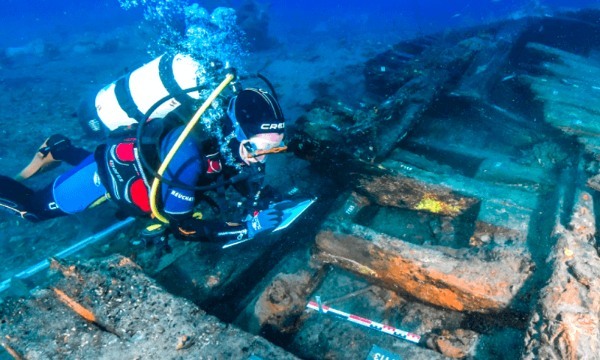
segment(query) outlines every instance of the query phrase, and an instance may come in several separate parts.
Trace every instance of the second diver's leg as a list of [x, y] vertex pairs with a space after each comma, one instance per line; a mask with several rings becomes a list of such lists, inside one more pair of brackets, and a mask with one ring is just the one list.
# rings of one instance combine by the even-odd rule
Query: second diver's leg
[[106, 190], [100, 182], [96, 172], [97, 166], [91, 154], [76, 166], [57, 178], [50, 184], [41, 190], [35, 191], [12, 178], [0, 175], [0, 209], [31, 221], [40, 221], [80, 212], [101, 202], [105, 198]]
[[36, 191], [9, 177], [0, 175], [0, 211], [7, 212], [33, 222], [41, 221], [63, 216], [68, 214], [59, 208], [54, 197], [54, 182], [44, 188]]
[[67, 163], [74, 166], [78, 164], [91, 154], [89, 151], [72, 145], [71, 141], [66, 137], [60, 134], [54, 134], [47, 139], [40, 147], [29, 164], [14, 178], [17, 180], [22, 181], [44, 171], [51, 169], [59, 165], [62, 160]]
[[68, 214], [72, 214], [77, 213], [94, 206], [107, 199], [107, 191], [101, 182], [98, 173], [98, 166], [92, 153], [77, 165], [57, 178], [52, 185], [52, 197], [57, 207], [62, 211]]
[[0, 175], [0, 211], [9, 213], [31, 221], [39, 221], [40, 219], [38, 215], [31, 205], [31, 202], [36, 195], [34, 191], [17, 181], [9, 177]]

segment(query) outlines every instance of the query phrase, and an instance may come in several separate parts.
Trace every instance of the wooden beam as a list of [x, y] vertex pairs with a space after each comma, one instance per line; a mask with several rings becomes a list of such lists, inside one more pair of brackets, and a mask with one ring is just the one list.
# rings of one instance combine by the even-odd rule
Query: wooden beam
[[319, 258], [326, 263], [331, 263], [365, 277], [372, 282], [393, 290], [399, 290], [427, 303], [453, 310], [487, 313], [500, 311], [523, 304], [518, 294], [533, 270], [532, 263], [527, 255], [518, 251], [512, 252], [506, 249], [498, 250], [508, 252], [503, 256], [493, 257], [503, 260], [485, 260], [475, 255], [466, 255], [461, 258], [448, 255], [436, 248], [414, 245], [358, 225], [330, 224], [317, 235], [316, 243]]
[[571, 359], [596, 358], [600, 352], [600, 338], [598, 334], [600, 294], [600, 263], [595, 240], [596, 228], [592, 196], [587, 192], [579, 191], [576, 198], [576, 204], [573, 210], [570, 225], [566, 228], [559, 223], [556, 224], [554, 232], [558, 240], [548, 260], [552, 265], [552, 273], [547, 284], [540, 292], [540, 297], [531, 317], [525, 337], [525, 346], [523, 359], [531, 360], [540, 358]]

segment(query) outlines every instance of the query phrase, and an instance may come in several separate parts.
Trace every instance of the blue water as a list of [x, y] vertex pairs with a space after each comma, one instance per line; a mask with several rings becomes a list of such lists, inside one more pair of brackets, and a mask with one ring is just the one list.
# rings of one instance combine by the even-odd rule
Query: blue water
[[[403, 1], [395, 0], [376, 1], [354, 0], [335, 1], [331, 0], [289, 0], [287, 1], [272, 1], [269, 11], [272, 33], [283, 36], [287, 32], [305, 32], [316, 27], [334, 23], [354, 24], [347, 27], [361, 32], [402, 30], [426, 33], [451, 27], [466, 26], [501, 18], [515, 13], [538, 11], [542, 7], [550, 11], [600, 6], [600, 0], [561, 0], [543, 1], [521, 0], [462, 0], [458, 1], [436, 0]], [[102, 31], [125, 24], [135, 24], [143, 17], [140, 7], [124, 11], [117, 0], [83, 0], [79, 1], [65, 0], [3, 0], [0, 4], [0, 46], [18, 46], [35, 39], [48, 37], [53, 38], [64, 36], [70, 33]], [[238, 6], [243, 0], [229, 1], [190, 1], [188, 3], [197, 3], [209, 9], [219, 5]]]

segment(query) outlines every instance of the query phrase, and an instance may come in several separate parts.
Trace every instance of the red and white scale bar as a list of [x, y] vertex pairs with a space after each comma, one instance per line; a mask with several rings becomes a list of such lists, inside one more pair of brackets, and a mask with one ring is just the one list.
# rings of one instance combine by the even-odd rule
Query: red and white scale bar
[[325, 314], [330, 313], [353, 323], [360, 325], [397, 337], [417, 344], [420, 342], [421, 336], [416, 334], [400, 330], [391, 326], [372, 321], [358, 316], [343, 312], [325, 305], [321, 305], [321, 311], [317, 302], [311, 301], [307, 304], [307, 308], [318, 311], [320, 311]]

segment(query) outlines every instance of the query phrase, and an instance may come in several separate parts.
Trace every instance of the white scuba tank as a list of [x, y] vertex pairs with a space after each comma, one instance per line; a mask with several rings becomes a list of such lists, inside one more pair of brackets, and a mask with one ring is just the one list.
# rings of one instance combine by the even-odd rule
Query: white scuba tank
[[85, 128], [93, 133], [112, 131], [120, 126], [133, 124], [141, 121], [150, 108], [160, 100], [168, 96], [174, 96], [159, 106], [149, 115], [153, 118], [162, 118], [176, 110], [182, 111], [186, 115], [191, 112], [191, 108], [195, 100], [200, 99], [198, 91], [182, 93], [183, 90], [199, 86], [201, 82], [199, 76], [201, 64], [188, 55], [177, 54], [173, 55], [163, 55], [107, 85], [91, 98], [84, 100], [79, 110], [79, 117]]

